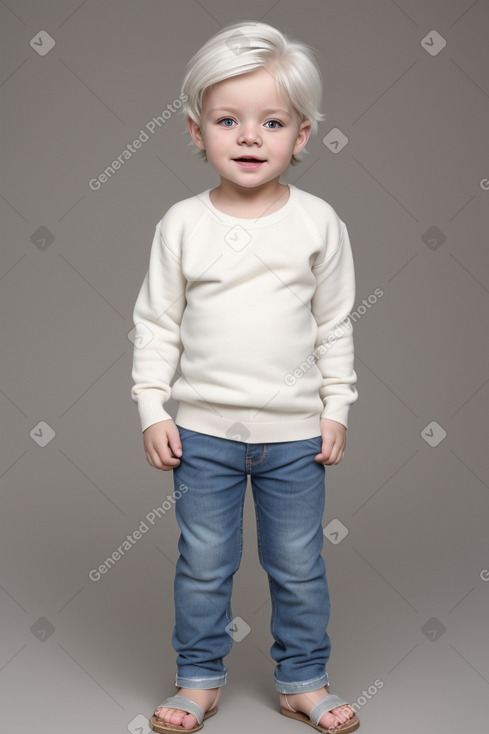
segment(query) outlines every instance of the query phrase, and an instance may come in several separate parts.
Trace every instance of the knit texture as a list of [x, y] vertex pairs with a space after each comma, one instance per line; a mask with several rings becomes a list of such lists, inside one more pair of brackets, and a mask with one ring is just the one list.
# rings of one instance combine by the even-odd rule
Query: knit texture
[[220, 437], [254, 443], [301, 440], [320, 436], [320, 417], [329, 418], [348, 426], [348, 409], [357, 399], [352, 324], [348, 317], [355, 300], [355, 275], [351, 246], [346, 225], [326, 201], [289, 184], [290, 195], [284, 206], [271, 214], [254, 219], [237, 218], [217, 210], [209, 198], [210, 189], [173, 205], [156, 225], [148, 269], [134, 307], [135, 339], [131, 396], [137, 403], [142, 430], [157, 422], [173, 418], [164, 407], [170, 397], [179, 403], [174, 422], [182, 427]]

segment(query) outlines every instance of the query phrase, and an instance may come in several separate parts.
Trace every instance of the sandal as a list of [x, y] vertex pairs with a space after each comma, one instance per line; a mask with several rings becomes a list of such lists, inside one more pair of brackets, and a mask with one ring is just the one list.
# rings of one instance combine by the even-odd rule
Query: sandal
[[150, 725], [152, 730], [162, 734], [166, 732], [182, 732], [189, 733], [196, 732], [203, 728], [203, 721], [217, 713], [218, 709], [217, 705], [205, 712], [202, 709], [198, 704], [186, 697], [177, 695], [168, 698], [156, 708], [164, 707], [175, 708], [182, 710], [195, 716], [199, 725], [193, 728], [187, 729], [180, 725], [175, 725], [163, 721], [154, 715], [150, 720]]
[[298, 720], [309, 725], [314, 728], [319, 732], [326, 734], [347, 734], [356, 730], [360, 725], [360, 721], [355, 713], [348, 721], [336, 727], [328, 728], [321, 727], [318, 723], [324, 713], [328, 712], [339, 706], [345, 705], [349, 705], [348, 702], [335, 695], [328, 694], [312, 707], [310, 718], [304, 713], [293, 710], [288, 703], [286, 695], [285, 697], [289, 710], [281, 706], [281, 714], [288, 717]]

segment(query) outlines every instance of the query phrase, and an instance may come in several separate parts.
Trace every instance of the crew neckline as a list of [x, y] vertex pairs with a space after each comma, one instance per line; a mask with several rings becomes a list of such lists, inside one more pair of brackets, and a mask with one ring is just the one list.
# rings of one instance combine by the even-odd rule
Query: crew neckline
[[286, 216], [295, 204], [297, 188], [292, 184], [287, 184], [289, 188], [289, 197], [285, 204], [277, 210], [268, 215], [261, 217], [242, 218], [225, 213], [215, 207], [210, 198], [210, 193], [212, 189], [210, 188], [201, 193], [198, 197], [211, 212], [216, 217], [223, 223], [229, 225], [241, 224], [245, 228], [266, 226], [280, 220]]

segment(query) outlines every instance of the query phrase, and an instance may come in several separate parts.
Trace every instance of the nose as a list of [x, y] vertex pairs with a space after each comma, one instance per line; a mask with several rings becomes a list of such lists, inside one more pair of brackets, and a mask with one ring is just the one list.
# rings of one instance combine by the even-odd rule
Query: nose
[[239, 136], [239, 142], [249, 144], [255, 144], [253, 143], [261, 144], [261, 139], [258, 126], [254, 123], [249, 122], [243, 125], [242, 131]]

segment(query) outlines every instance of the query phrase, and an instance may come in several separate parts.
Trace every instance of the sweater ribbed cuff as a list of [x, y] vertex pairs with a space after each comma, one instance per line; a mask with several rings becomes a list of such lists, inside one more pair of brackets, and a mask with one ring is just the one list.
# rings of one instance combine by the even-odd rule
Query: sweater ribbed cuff
[[173, 418], [163, 407], [163, 395], [161, 390], [155, 389], [148, 389], [142, 391], [137, 397], [137, 403], [142, 432], [151, 425], [155, 423]]
[[336, 421], [344, 425], [347, 430], [348, 427], [348, 418], [349, 406], [343, 407], [345, 406], [327, 406], [322, 412], [320, 417]]

